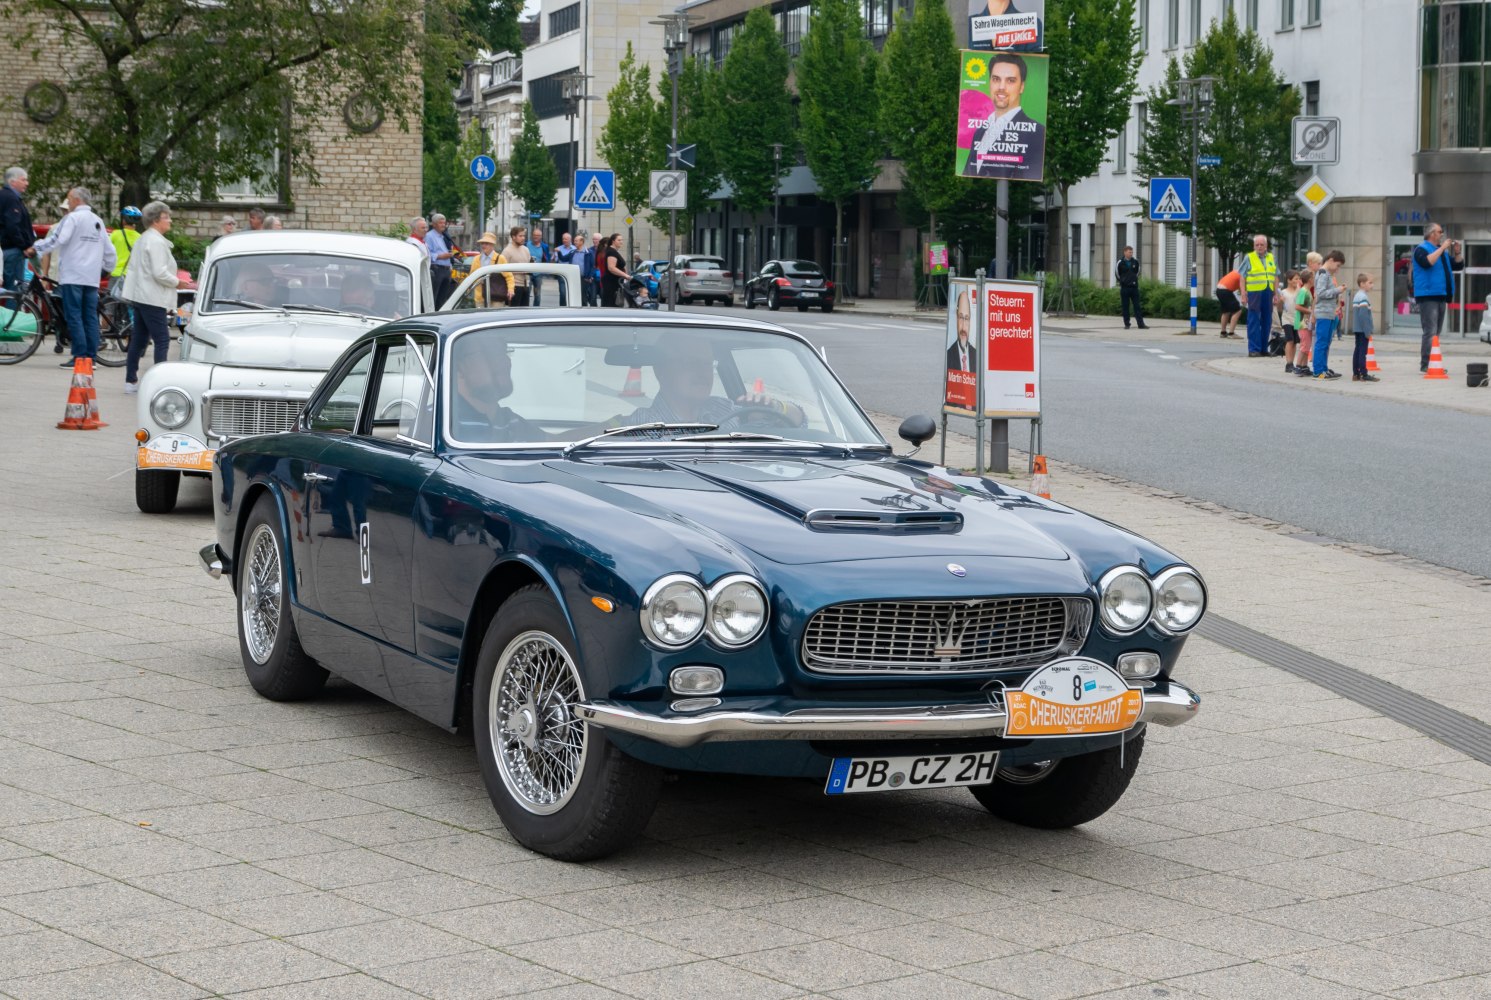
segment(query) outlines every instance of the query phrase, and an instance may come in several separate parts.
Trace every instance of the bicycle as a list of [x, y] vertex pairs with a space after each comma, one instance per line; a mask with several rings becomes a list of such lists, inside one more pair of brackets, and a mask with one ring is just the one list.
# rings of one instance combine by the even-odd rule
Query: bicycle
[[[63, 315], [61, 297], [51, 279], [35, 278], [19, 293], [0, 289], [0, 365], [16, 364], [32, 356], [49, 334], [53, 337], [55, 353], [62, 353], [71, 345]], [[100, 345], [96, 360], [103, 367], [120, 367], [125, 364], [129, 340], [132, 333], [132, 314], [125, 303], [102, 291], [99, 304]]]

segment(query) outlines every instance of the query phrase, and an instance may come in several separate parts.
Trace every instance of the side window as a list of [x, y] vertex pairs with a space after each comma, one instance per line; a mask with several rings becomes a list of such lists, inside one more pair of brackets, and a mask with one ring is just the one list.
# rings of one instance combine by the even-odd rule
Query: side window
[[350, 434], [354, 432], [360, 407], [367, 385], [372, 353], [370, 349], [361, 354], [350, 369], [346, 370], [329, 394], [311, 416], [310, 429], [318, 432]]
[[427, 446], [432, 444], [433, 414], [433, 390], [427, 375], [433, 365], [434, 341], [432, 337], [410, 335], [397, 340], [385, 340], [380, 343], [383, 359], [376, 388], [369, 430], [373, 436], [388, 439], [398, 439]]

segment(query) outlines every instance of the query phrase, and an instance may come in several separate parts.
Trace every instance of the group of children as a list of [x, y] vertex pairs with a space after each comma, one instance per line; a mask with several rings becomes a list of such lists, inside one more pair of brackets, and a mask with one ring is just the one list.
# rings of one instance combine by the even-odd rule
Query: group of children
[[[1286, 287], [1282, 294], [1285, 341], [1284, 352], [1286, 373], [1332, 381], [1342, 376], [1329, 368], [1328, 355], [1332, 341], [1339, 329], [1344, 310], [1342, 296], [1347, 289], [1335, 278], [1345, 259], [1341, 251], [1334, 250], [1323, 256], [1317, 252], [1308, 253], [1306, 272], [1291, 270], [1284, 275]], [[1371, 275], [1357, 274], [1357, 289], [1351, 303], [1355, 344], [1352, 367], [1352, 381], [1376, 382], [1380, 379], [1366, 370], [1367, 342], [1374, 328], [1370, 298], [1373, 282]]]

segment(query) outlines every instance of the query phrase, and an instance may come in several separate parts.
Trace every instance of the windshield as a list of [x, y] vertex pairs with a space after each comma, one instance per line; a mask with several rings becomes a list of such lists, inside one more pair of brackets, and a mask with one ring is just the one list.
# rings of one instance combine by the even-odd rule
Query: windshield
[[447, 438], [458, 447], [580, 441], [605, 435], [595, 446], [706, 436], [824, 443], [883, 445], [883, 440], [811, 347], [786, 335], [757, 330], [559, 323], [468, 331], [453, 337], [449, 345], [445, 392]]
[[389, 319], [410, 315], [414, 277], [405, 267], [384, 261], [311, 253], [274, 253], [226, 257], [214, 262], [206, 300], [199, 300], [198, 310], [207, 313], [239, 312], [257, 309], [344, 313]]

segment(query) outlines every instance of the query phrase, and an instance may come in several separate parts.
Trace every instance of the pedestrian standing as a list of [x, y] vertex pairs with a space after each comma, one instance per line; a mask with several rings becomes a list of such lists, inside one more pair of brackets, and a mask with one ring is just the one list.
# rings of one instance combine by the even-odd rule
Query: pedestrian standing
[[1307, 254], [1305, 271], [1301, 275], [1302, 287], [1296, 298], [1304, 318], [1304, 324], [1298, 328], [1299, 342], [1296, 354], [1296, 376], [1313, 377], [1311, 354], [1313, 346], [1315, 329], [1313, 305], [1315, 280], [1322, 269], [1323, 256], [1314, 250]]
[[429, 249], [425, 242], [428, 231], [428, 224], [424, 218], [419, 217], [412, 220], [410, 224], [410, 232], [404, 241], [420, 249], [428, 257]]
[[594, 249], [594, 257], [591, 282], [593, 300], [597, 306], [605, 305], [603, 298], [603, 273], [608, 259], [609, 237], [602, 236], [597, 239]]
[[607, 239], [606, 255], [602, 264], [602, 282], [601, 301], [603, 306], [623, 307], [622, 282], [632, 279], [625, 269], [624, 244], [620, 233], [612, 233]]
[[[481, 307], [493, 307], [507, 304], [511, 297], [513, 279], [511, 274], [503, 273], [496, 278], [486, 277], [474, 287], [476, 306]], [[484, 266], [509, 263], [505, 257], [496, 251], [497, 238], [492, 232], [484, 232], [479, 239], [477, 257], [472, 266], [473, 270]]]
[[138, 241], [142, 214], [140, 209], [134, 206], [125, 206], [120, 210], [121, 224], [111, 232], [110, 239], [115, 251], [116, 263], [110, 275], [108, 289], [111, 296], [119, 297], [134, 243]]
[[249, 231], [261, 231], [265, 229], [267, 216], [265, 210], [260, 206], [255, 206], [249, 209], [247, 215]]
[[172, 224], [170, 207], [162, 201], [152, 201], [140, 212], [144, 231], [131, 251], [130, 265], [124, 277], [122, 296], [134, 308], [135, 320], [126, 360], [125, 393], [137, 393], [139, 362], [148, 342], [154, 345], [153, 362], [159, 365], [168, 359], [170, 340], [168, 317], [176, 308], [178, 290], [187, 286], [189, 281], [178, 276], [178, 269], [167, 234]]
[[[526, 245], [527, 233], [522, 225], [510, 228], [509, 243], [502, 249], [502, 255], [510, 264], [523, 264], [532, 262], [532, 253]], [[527, 306], [530, 302], [530, 273], [514, 273], [509, 306]]]
[[594, 248], [588, 245], [589, 241], [586, 234], [582, 232], [575, 237], [575, 253], [572, 259], [580, 270], [581, 306], [592, 307], [596, 304], [594, 291], [592, 283], [595, 257]]
[[[91, 195], [85, 187], [73, 187], [67, 195], [68, 214], [39, 241], [27, 251], [27, 255], [46, 254], [55, 249], [61, 253], [59, 281], [64, 314], [71, 339], [74, 363], [80, 358], [96, 359], [100, 341], [98, 309], [98, 294], [101, 275], [113, 269], [116, 255], [103, 224], [90, 207]], [[69, 362], [60, 367], [74, 367]]]
[[213, 237], [213, 242], [222, 237], [233, 234], [236, 230], [236, 220], [233, 216], [225, 215], [220, 219], [220, 233]]
[[1123, 255], [1116, 265], [1115, 273], [1120, 292], [1121, 306], [1125, 329], [1130, 329], [1130, 312], [1131, 306], [1139, 329], [1147, 329], [1142, 312], [1142, 300], [1139, 285], [1140, 264], [1135, 257], [1132, 246], [1125, 246], [1122, 251]]
[[1302, 278], [1298, 271], [1290, 270], [1284, 274], [1284, 309], [1283, 313], [1285, 374], [1294, 374], [1296, 354], [1299, 342], [1299, 331], [1302, 325], [1302, 320], [1298, 305], [1302, 282]]
[[1274, 256], [1268, 249], [1269, 241], [1265, 235], [1259, 234], [1253, 238], [1254, 250], [1245, 257], [1239, 269], [1247, 295], [1248, 357], [1266, 357], [1271, 334], [1274, 300], [1279, 291], [1277, 267]]
[[1447, 305], [1453, 298], [1455, 290], [1454, 272], [1463, 269], [1462, 249], [1459, 243], [1449, 239], [1441, 225], [1433, 222], [1426, 232], [1424, 241], [1414, 250], [1411, 277], [1412, 293], [1418, 305], [1422, 333], [1420, 373], [1427, 371], [1433, 338], [1441, 334]]
[[[3, 275], [0, 279], [0, 287], [19, 294], [25, 285], [26, 255], [36, 240], [30, 213], [23, 199], [29, 185], [28, 173], [24, 168], [13, 166], [4, 172], [4, 185], [0, 189], [0, 247], [3, 251]], [[17, 300], [13, 298], [9, 303], [11, 310], [17, 309]]]
[[1339, 325], [1342, 308], [1341, 295], [1345, 287], [1336, 280], [1336, 274], [1344, 262], [1344, 254], [1337, 249], [1325, 255], [1322, 269], [1316, 275], [1314, 294], [1314, 341], [1312, 355], [1312, 374], [1317, 379], [1335, 379], [1341, 377], [1329, 368], [1328, 356], [1333, 336]]
[[430, 228], [424, 237], [424, 243], [431, 260], [431, 273], [434, 297], [434, 304], [437, 309], [445, 303], [454, 287], [452, 260], [456, 252], [446, 234], [448, 222], [443, 214], [435, 213], [430, 216]]
[[1235, 268], [1219, 279], [1215, 291], [1215, 295], [1218, 301], [1220, 314], [1220, 329], [1219, 334], [1220, 338], [1236, 337], [1235, 328], [1238, 320], [1244, 311], [1238, 297], [1242, 286], [1242, 273]]
[[[531, 233], [531, 238], [528, 245], [534, 263], [544, 263], [551, 262], [551, 246], [544, 241], [543, 229], [539, 226], [533, 226]], [[532, 305], [536, 307], [541, 305], [543, 279], [541, 275], [534, 274], [531, 285], [532, 289], [531, 297]]]
[[265, 219], [265, 223], [264, 228], [271, 231], [280, 230], [284, 228], [282, 219], [275, 215], [268, 215]]
[[1352, 325], [1355, 343], [1353, 355], [1353, 381], [1377, 382], [1381, 380], [1368, 371], [1366, 362], [1368, 341], [1374, 330], [1374, 323], [1370, 296], [1373, 286], [1373, 278], [1365, 273], [1359, 273], [1356, 278], [1357, 289], [1352, 299]]

